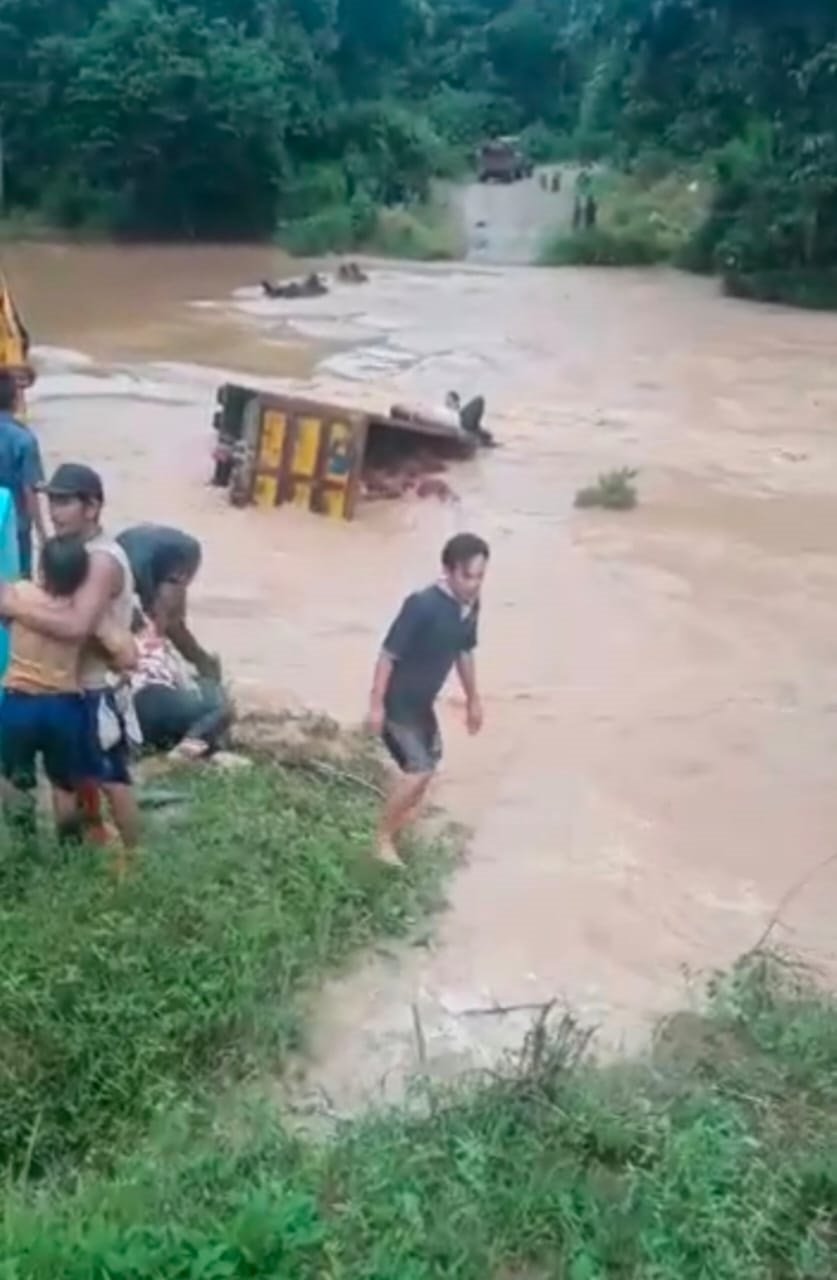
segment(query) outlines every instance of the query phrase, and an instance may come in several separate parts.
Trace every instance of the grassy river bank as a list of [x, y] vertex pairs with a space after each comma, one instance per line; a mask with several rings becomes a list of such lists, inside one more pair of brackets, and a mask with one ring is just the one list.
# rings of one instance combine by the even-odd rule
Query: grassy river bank
[[585, 1060], [583, 1036], [568, 1022], [536, 1028], [520, 1058], [496, 1073], [443, 1091], [418, 1089], [408, 1106], [337, 1125], [327, 1138], [310, 1136], [278, 1101], [277, 1081], [288, 1051], [304, 1042], [305, 1009], [320, 976], [379, 938], [407, 934], [435, 904], [450, 852], [441, 846], [417, 848], [407, 877], [384, 876], [365, 859], [374, 815], [375, 794], [337, 775], [323, 778], [266, 764], [240, 775], [192, 780], [181, 816], [158, 826], [139, 875], [117, 886], [96, 859], [45, 854], [33, 865], [4, 852], [0, 976], [0, 1149], [5, 1169], [0, 1275], [10, 1280], [149, 1280], [153, 1278], [333, 1277], [382, 1280], [637, 1277], [827, 1277], [837, 1263], [837, 1006], [781, 968], [758, 958], [713, 986], [706, 1012], [678, 1016], [662, 1029], [647, 1059], [600, 1068]]

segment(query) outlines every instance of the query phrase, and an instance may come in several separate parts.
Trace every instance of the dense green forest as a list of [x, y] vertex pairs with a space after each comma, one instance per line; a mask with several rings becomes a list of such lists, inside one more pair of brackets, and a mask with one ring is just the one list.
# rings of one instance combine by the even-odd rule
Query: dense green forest
[[690, 265], [747, 273], [837, 265], [837, 7], [832, 0], [205, 0], [199, 7], [184, 0], [0, 0], [0, 119], [4, 146], [6, 208], [37, 209], [50, 221], [129, 234], [214, 237], [270, 236], [279, 224], [340, 212], [332, 231], [360, 239], [379, 206], [424, 198], [433, 174], [454, 172], [478, 138], [488, 132], [523, 131], [537, 158], [553, 154], [589, 155], [630, 167], [652, 154], [662, 166], [705, 160], [716, 182], [712, 213], [689, 248]]

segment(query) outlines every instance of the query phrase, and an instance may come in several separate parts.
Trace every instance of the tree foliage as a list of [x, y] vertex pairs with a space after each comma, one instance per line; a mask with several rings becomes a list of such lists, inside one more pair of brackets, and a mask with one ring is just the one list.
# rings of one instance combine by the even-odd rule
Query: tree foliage
[[486, 134], [522, 130], [547, 150], [552, 137], [580, 152], [629, 163], [651, 148], [676, 162], [708, 156], [717, 171], [717, 200], [690, 254], [694, 265], [739, 272], [816, 267], [837, 260], [837, 5], [822, 0], [202, 0], [0, 0], [0, 114], [6, 158], [7, 201], [68, 224], [93, 221], [127, 235], [262, 236], [286, 219], [320, 212], [323, 190], [353, 224], [363, 221], [367, 207], [425, 196], [431, 178]]

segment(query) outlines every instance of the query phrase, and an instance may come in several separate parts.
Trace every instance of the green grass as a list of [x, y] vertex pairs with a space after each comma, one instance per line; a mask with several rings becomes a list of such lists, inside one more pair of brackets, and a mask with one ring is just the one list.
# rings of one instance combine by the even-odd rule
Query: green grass
[[289, 1135], [270, 1112], [180, 1114], [106, 1178], [86, 1176], [66, 1195], [7, 1190], [0, 1274], [20, 1280], [150, 1280], [162, 1277], [202, 1280], [288, 1277], [305, 1280], [542, 1280], [827, 1280], [837, 1272], [837, 1009], [833, 1001], [758, 958], [717, 984], [707, 1015], [681, 1015], [662, 1028], [653, 1053], [643, 1060], [603, 1068], [575, 1060], [573, 1031], [533, 1037], [525, 1057], [502, 1072], [415, 1100], [414, 1107], [382, 1112], [343, 1126], [328, 1143]]
[[447, 261], [462, 258], [465, 250], [464, 234], [452, 210], [442, 202], [432, 202], [425, 205], [380, 210], [375, 229], [365, 247], [371, 252], [392, 257], [424, 261]]
[[638, 498], [634, 482], [638, 472], [629, 468], [623, 468], [601, 474], [595, 484], [582, 488], [577, 492], [574, 505], [580, 509], [597, 507], [609, 510], [630, 510], [636, 506]]
[[23, 240], [61, 239], [62, 233], [38, 212], [12, 209], [0, 219], [0, 243], [8, 243]]
[[177, 824], [159, 828], [137, 874], [116, 886], [94, 855], [83, 851], [62, 862], [50, 856], [26, 866], [7, 848], [0, 868], [0, 1165], [16, 1177], [24, 1166], [34, 1176], [108, 1157], [131, 1142], [160, 1110], [268, 1061], [276, 1068], [301, 1035], [300, 997], [328, 970], [382, 934], [403, 932], [432, 898], [440, 867], [430, 850], [417, 859], [405, 882], [381, 872], [367, 858], [372, 835], [374, 796], [299, 774], [264, 766], [235, 776], [213, 775], [191, 783], [190, 806]]
[[453, 210], [441, 198], [426, 203], [378, 209], [365, 203], [326, 208], [315, 214], [286, 223], [276, 237], [281, 246], [296, 256], [315, 257], [332, 252], [342, 253], [357, 250], [389, 257], [423, 261], [453, 260], [464, 256], [465, 242], [462, 229]]
[[612, 173], [600, 177], [597, 192], [599, 215], [597, 228], [575, 232], [564, 227], [550, 234], [543, 245], [539, 260], [545, 266], [589, 265], [606, 266], [641, 266], [678, 260], [704, 218], [710, 194], [710, 185], [700, 171], [674, 172], [662, 177], [650, 177], [644, 171], [636, 174]]
[[[599, 1066], [585, 1055], [585, 1039], [569, 1020], [535, 1026], [523, 1053], [497, 1070], [446, 1088], [419, 1086], [405, 1104], [334, 1125], [327, 1139], [285, 1114], [276, 1085], [288, 1052], [302, 1041], [306, 1005], [321, 976], [382, 936], [402, 934], [437, 900], [445, 850], [416, 846], [408, 874], [394, 877], [368, 862], [375, 796], [338, 773], [326, 781], [310, 774], [311, 750], [294, 747], [294, 769], [263, 763], [249, 771], [182, 781], [182, 805], [152, 829], [141, 867], [127, 883], [115, 884], [99, 856], [79, 851], [64, 860], [51, 848], [26, 862], [7, 848], [0, 864], [0, 1152], [3, 1168], [1, 1280], [519, 1280], [830, 1280], [837, 1274], [837, 1003], [780, 961], [756, 955], [710, 985], [705, 1009], [668, 1020], [643, 1058]], [[245, 726], [266, 755], [275, 749], [263, 725]], [[368, 778], [368, 761], [351, 758], [348, 769]], [[357, 1064], [374, 1078], [380, 1063]]]

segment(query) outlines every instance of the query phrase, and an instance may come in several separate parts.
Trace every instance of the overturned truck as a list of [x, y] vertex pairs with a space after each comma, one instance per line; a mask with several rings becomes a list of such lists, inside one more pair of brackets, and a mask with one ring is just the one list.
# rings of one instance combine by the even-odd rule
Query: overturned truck
[[366, 497], [394, 497], [413, 485], [421, 493], [418, 477], [445, 470], [448, 461], [469, 458], [476, 450], [476, 441], [455, 427], [439, 422], [350, 409], [330, 403], [288, 395], [271, 394], [227, 383], [218, 392], [218, 410], [215, 416], [214, 485], [228, 490], [232, 505], [274, 507], [290, 503], [333, 518], [353, 519], [360, 501]]

